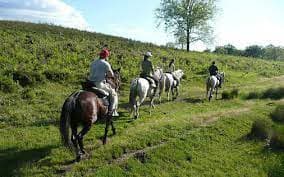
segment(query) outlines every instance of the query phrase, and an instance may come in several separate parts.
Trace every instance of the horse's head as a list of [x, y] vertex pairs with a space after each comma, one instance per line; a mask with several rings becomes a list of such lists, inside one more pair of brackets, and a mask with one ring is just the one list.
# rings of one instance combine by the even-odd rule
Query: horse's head
[[225, 73], [224, 72], [220, 72], [218, 73], [220, 77], [222, 82], [226, 81], [225, 80]]
[[175, 71], [174, 70], [173, 74], [178, 80], [182, 80], [181, 79], [184, 75], [184, 74], [183, 70], [179, 69]]
[[156, 79], [161, 79], [163, 76], [163, 72], [162, 68], [158, 67], [154, 70], [154, 75], [152, 76], [158, 78]]
[[119, 69], [115, 69], [113, 70], [114, 76], [112, 77], [107, 77], [107, 82], [112, 86], [113, 90], [114, 88], [117, 92], [121, 84], [121, 79], [120, 72], [121, 68], [117, 68]]

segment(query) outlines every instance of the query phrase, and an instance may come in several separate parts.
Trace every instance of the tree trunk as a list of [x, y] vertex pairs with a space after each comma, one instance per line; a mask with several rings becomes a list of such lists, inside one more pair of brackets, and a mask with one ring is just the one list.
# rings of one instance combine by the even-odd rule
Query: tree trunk
[[186, 35], [187, 41], [187, 51], [189, 51], [190, 47], [190, 30], [188, 28], [186, 32], [187, 33], [187, 37]]

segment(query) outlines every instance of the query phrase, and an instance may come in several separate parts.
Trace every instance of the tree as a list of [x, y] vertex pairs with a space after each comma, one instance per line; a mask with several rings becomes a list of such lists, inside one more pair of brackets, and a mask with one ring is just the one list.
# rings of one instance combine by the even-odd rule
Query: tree
[[256, 45], [252, 45], [247, 47], [246, 48], [244, 52], [244, 55], [247, 57], [261, 58], [263, 55], [263, 50], [261, 46]]
[[236, 47], [230, 44], [226, 44], [228, 45], [220, 46], [215, 47], [214, 53], [222, 54], [233, 55], [239, 56], [242, 55], [242, 51], [237, 49]]
[[160, 8], [156, 8], [156, 17], [158, 20], [158, 26], [163, 23], [166, 31], [174, 34], [178, 41], [180, 37], [186, 36], [186, 40], [187, 52], [190, 48], [190, 44], [199, 41], [206, 43], [213, 41], [211, 37], [213, 32], [210, 22], [213, 18], [216, 12], [216, 0], [161, 0]]
[[284, 48], [279, 46], [278, 47], [273, 45], [269, 45], [264, 48], [263, 49], [263, 58], [275, 60], [279, 60], [282, 61], [280, 60], [284, 61]]

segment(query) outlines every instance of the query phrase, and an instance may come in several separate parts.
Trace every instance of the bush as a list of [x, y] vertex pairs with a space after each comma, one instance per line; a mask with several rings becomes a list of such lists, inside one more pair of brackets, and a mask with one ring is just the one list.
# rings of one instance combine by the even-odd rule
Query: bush
[[53, 69], [51, 69], [49, 70], [44, 71], [44, 74], [48, 80], [53, 81], [57, 81], [55, 82], [66, 80], [69, 78], [70, 75], [71, 74], [65, 71]]
[[275, 149], [284, 149], [284, 132], [279, 130], [275, 130], [272, 135], [270, 141], [270, 147], [274, 148]]
[[12, 73], [13, 79], [15, 81], [19, 82], [20, 85], [24, 87], [29, 86], [36, 85], [36, 83], [41, 83], [45, 81], [45, 77], [39, 73], [37, 72], [26, 72], [20, 71], [16, 71]]
[[239, 93], [238, 89], [234, 89], [230, 92], [226, 91], [222, 92], [222, 99], [230, 99], [237, 98]]
[[252, 125], [251, 131], [249, 135], [249, 137], [253, 138], [257, 138], [263, 140], [269, 138], [270, 134], [271, 136], [271, 132], [272, 122], [268, 119], [258, 119], [257, 121], [256, 119]]
[[277, 106], [275, 110], [271, 113], [271, 116], [272, 120], [279, 122], [280, 122], [284, 123], [284, 105], [281, 105]]
[[246, 97], [246, 99], [256, 99], [260, 98], [260, 96], [261, 94], [257, 92], [250, 92]]
[[19, 89], [19, 86], [11, 79], [7, 77], [3, 76], [4, 77], [0, 77], [0, 90], [6, 93], [12, 93]]
[[273, 88], [269, 89], [264, 92], [263, 93], [261, 98], [265, 99], [268, 98], [275, 99], [279, 99], [284, 98], [284, 88], [282, 87], [278, 87], [280, 88]]
[[231, 94], [233, 98], [237, 98], [239, 95], [239, 90], [237, 89], [233, 89], [231, 92]]
[[35, 98], [36, 96], [36, 94], [34, 93], [32, 89], [29, 88], [24, 90], [23, 91], [21, 94], [22, 98], [24, 99], [31, 100]]
[[222, 94], [222, 99], [231, 99], [231, 96], [229, 92], [227, 91], [223, 91]]

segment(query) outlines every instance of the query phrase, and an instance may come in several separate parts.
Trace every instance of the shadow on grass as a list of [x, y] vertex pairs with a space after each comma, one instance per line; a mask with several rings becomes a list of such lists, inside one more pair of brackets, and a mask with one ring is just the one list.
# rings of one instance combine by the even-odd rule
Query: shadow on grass
[[51, 149], [55, 148], [55, 146], [46, 146], [46, 147], [30, 149], [21, 151], [16, 148], [15, 147], [6, 149], [0, 150], [0, 166], [1, 176], [9, 177], [12, 176], [19, 176], [19, 169], [23, 166], [28, 164], [35, 163], [46, 156], [50, 153]]
[[196, 98], [184, 98], [186, 99], [181, 100], [185, 102], [194, 104], [195, 103], [204, 103], [205, 100], [204, 99]]

